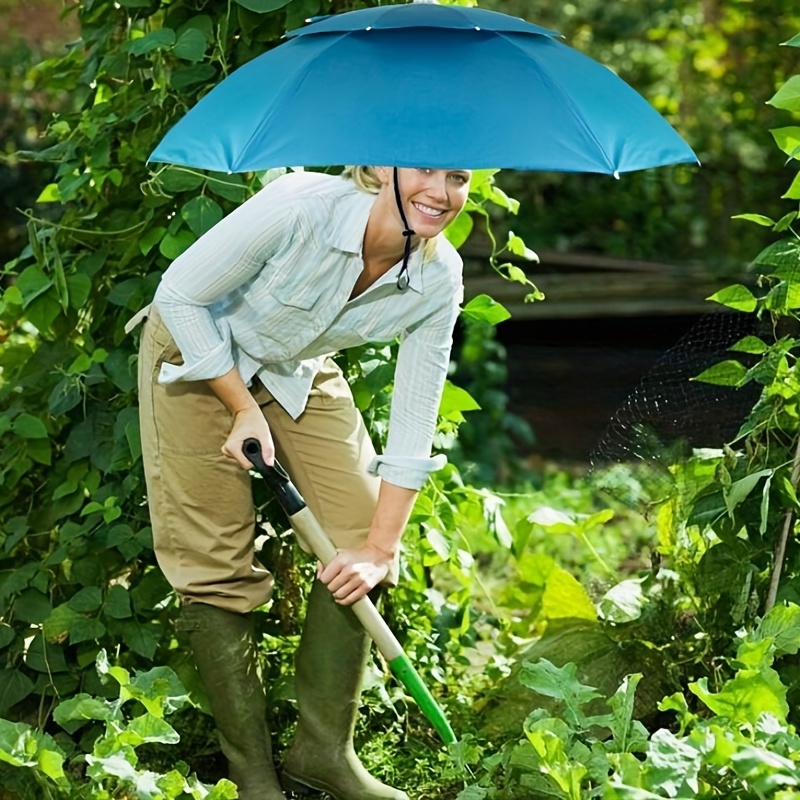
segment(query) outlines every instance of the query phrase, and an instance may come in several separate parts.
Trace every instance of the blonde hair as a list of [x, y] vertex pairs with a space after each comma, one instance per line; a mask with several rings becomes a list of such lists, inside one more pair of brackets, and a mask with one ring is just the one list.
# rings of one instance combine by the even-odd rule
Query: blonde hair
[[[382, 185], [375, 172], [373, 167], [369, 166], [350, 165], [345, 167], [342, 173], [342, 177], [350, 180], [355, 184], [357, 188], [363, 191], [375, 194], [379, 192]], [[422, 248], [423, 258], [427, 260], [432, 257], [436, 250], [437, 244], [437, 237], [422, 240]]]
[[377, 194], [381, 187], [381, 183], [376, 174], [373, 167], [369, 166], [346, 166], [342, 174], [342, 176], [351, 180], [361, 190]]

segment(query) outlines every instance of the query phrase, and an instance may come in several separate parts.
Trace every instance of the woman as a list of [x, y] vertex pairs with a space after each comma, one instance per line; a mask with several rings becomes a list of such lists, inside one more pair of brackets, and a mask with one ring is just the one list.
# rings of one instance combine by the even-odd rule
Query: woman
[[[174, 262], [165, 273], [147, 315], [140, 350], [139, 377], [143, 453], [156, 554], [162, 570], [182, 600], [181, 627], [188, 631], [194, 658], [207, 691], [225, 755], [242, 800], [276, 800], [284, 797], [273, 766], [264, 697], [257, 671], [251, 611], [270, 597], [273, 577], [253, 554], [254, 512], [243, 440], [258, 438], [267, 464], [277, 455], [339, 551], [313, 585], [296, 660], [297, 733], [283, 763], [284, 785], [325, 790], [339, 800], [407, 800], [406, 794], [374, 779], [357, 760], [352, 741], [359, 691], [369, 649], [367, 638], [348, 606], [379, 585], [396, 585], [399, 542], [420, 486], [445, 458], [429, 456], [461, 293], [461, 258], [440, 233], [465, 206], [470, 178], [468, 170], [350, 168], [344, 177], [298, 172], [277, 179], [211, 229]], [[345, 379], [328, 354], [369, 341], [386, 341], [401, 337], [386, 452], [376, 456]]]

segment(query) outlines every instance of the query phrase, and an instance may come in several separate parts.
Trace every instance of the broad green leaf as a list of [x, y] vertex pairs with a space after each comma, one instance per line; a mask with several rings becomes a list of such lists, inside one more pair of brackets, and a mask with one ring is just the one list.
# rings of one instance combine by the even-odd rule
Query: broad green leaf
[[52, 279], [44, 274], [38, 266], [28, 266], [20, 275], [16, 281], [16, 288], [21, 292], [23, 303], [23, 307], [28, 307], [32, 301], [48, 290], [52, 285]]
[[155, 654], [159, 640], [159, 632], [157, 628], [152, 625], [148, 625], [137, 622], [128, 622], [124, 624], [124, 638], [127, 646], [132, 650], [148, 659], [152, 659]]
[[84, 618], [75, 621], [71, 626], [69, 637], [70, 644], [76, 644], [87, 641], [95, 641], [101, 638], [107, 632], [105, 627], [98, 619]]
[[54, 183], [50, 183], [41, 191], [35, 202], [42, 203], [61, 202], [61, 198], [58, 189], [58, 185]]
[[103, 610], [105, 615], [117, 619], [125, 619], [131, 616], [131, 609], [130, 596], [128, 590], [123, 586], [118, 584], [110, 587], [105, 601]]
[[792, 157], [795, 157], [800, 147], [800, 127], [793, 126], [774, 129], [770, 131], [777, 145], [783, 152]]
[[193, 244], [196, 240], [195, 234], [188, 230], [180, 230], [177, 234], [173, 235], [168, 233], [164, 236], [159, 245], [159, 252], [170, 260], [174, 260]]
[[800, 47], [800, 34], [797, 34], [787, 41], [781, 44], [785, 46]]
[[[67, 723], [75, 722], [84, 723], [90, 720], [97, 720], [102, 721], [123, 718], [117, 703], [100, 698], [94, 697], [86, 693], [80, 693], [60, 703], [53, 712], [53, 718], [61, 727], [66, 727]], [[74, 731], [76, 726], [70, 726]]]
[[786, 605], [775, 605], [762, 619], [753, 635], [758, 639], [769, 638], [773, 640], [776, 655], [796, 654], [800, 648], [800, 606], [793, 604]]
[[47, 438], [48, 434], [44, 423], [38, 418], [26, 413], [23, 413], [14, 419], [11, 429], [15, 434], [25, 439], [36, 439]]
[[80, 379], [75, 376], [66, 376], [59, 381], [53, 389], [48, 399], [48, 408], [52, 416], [58, 416], [67, 412], [76, 406], [81, 402], [83, 396], [81, 388], [82, 385]]
[[750, 335], [741, 339], [728, 349], [732, 351], [760, 355], [766, 352], [768, 348], [765, 342], [761, 339], [755, 336]]
[[747, 723], [754, 725], [763, 712], [771, 714], [784, 723], [789, 710], [786, 700], [787, 688], [782, 683], [776, 671], [770, 668], [759, 670], [740, 670], [736, 677], [725, 683], [721, 691], [717, 693], [709, 692], [706, 677], [689, 684], [689, 688], [712, 712], [737, 724]]
[[783, 232], [789, 229], [792, 224], [799, 214], [793, 211], [785, 215], [775, 223], [774, 230], [777, 232]]
[[25, 662], [30, 669], [49, 675], [58, 672], [66, 672], [68, 668], [63, 647], [59, 645], [48, 643], [42, 633], [38, 633], [29, 641], [25, 656]]
[[97, 586], [88, 586], [80, 590], [68, 600], [68, 606], [73, 610], [80, 613], [92, 613], [98, 610], [102, 603], [102, 590]]
[[14, 616], [23, 622], [34, 623], [41, 623], [45, 621], [52, 612], [52, 607], [49, 599], [47, 595], [33, 588], [29, 588], [21, 592], [14, 602]]
[[204, 33], [196, 28], [189, 28], [180, 34], [172, 50], [173, 54], [179, 58], [192, 62], [199, 62], [203, 60], [207, 46], [207, 41]]
[[707, 369], [697, 376], [690, 380], [725, 386], [738, 386], [747, 374], [747, 370], [741, 362], [734, 360], [726, 360], [715, 365]]
[[556, 566], [551, 572], [547, 579], [542, 599], [542, 614], [545, 619], [562, 619], [567, 618], [582, 619], [597, 621], [597, 612], [585, 589], [573, 575], [560, 567]]
[[280, 9], [289, 4], [293, 0], [235, 0], [238, 4], [249, 10], [260, 14], [272, 12]]
[[439, 414], [446, 417], [456, 412], [479, 410], [480, 406], [466, 390], [453, 384], [448, 380], [446, 380], [439, 408]]
[[207, 63], [200, 63], [182, 69], [178, 69], [171, 73], [169, 79], [170, 88], [180, 92], [193, 85], [210, 81], [216, 76], [217, 70], [214, 65]]
[[[707, 298], [707, 300], [713, 301], [738, 311], [750, 312], [755, 310], [757, 306], [757, 300], [750, 290], [746, 287], [740, 284], [736, 284], [727, 287], [719, 291]], [[773, 224], [770, 219], [769, 225]]]
[[87, 274], [81, 273], [77, 273], [66, 276], [66, 285], [69, 297], [69, 301], [72, 308], [77, 309], [82, 309], [86, 304], [89, 298], [91, 292], [92, 286], [91, 278]]
[[80, 613], [69, 607], [68, 603], [63, 603], [55, 608], [49, 616], [44, 622], [42, 627], [44, 635], [47, 641], [53, 643], [60, 643], [66, 638], [70, 630], [71, 625], [78, 620], [83, 619]]
[[529, 261], [538, 262], [539, 260], [538, 255], [526, 245], [522, 238], [509, 231], [508, 238], [507, 247], [510, 252], [523, 258]]
[[698, 777], [702, 764], [701, 752], [686, 740], [678, 739], [671, 731], [662, 728], [656, 731], [651, 738], [647, 752], [648, 783], [662, 788], [667, 797], [677, 797], [684, 783], [694, 797], [698, 795]]
[[750, 213], [740, 214], [730, 217], [735, 220], [743, 220], [753, 222], [759, 225], [767, 227], [771, 227], [776, 223], [770, 218], [764, 215]]
[[733, 482], [729, 488], [723, 491], [725, 501], [729, 514], [733, 514], [734, 509], [745, 500], [753, 489], [762, 478], [773, 474], [773, 470], [769, 469], [765, 469], [747, 475], [741, 479]]
[[[144, 704], [152, 715], [161, 717], [183, 707], [188, 701], [188, 694], [183, 684], [173, 670], [165, 666], [159, 666], [134, 676], [127, 688], [131, 695]], [[153, 626], [147, 626], [153, 631]], [[139, 623], [130, 623], [134, 625]]]
[[800, 112], [800, 75], [794, 75], [787, 80], [780, 88], [777, 92], [767, 103], [775, 107], [794, 112]]
[[245, 200], [247, 196], [247, 189], [242, 178], [236, 174], [230, 174], [215, 172], [210, 172], [207, 177], [207, 186], [210, 191], [220, 196], [233, 202], [241, 202]]
[[545, 528], [548, 532], [558, 534], [575, 533], [577, 528], [577, 522], [572, 516], [551, 507], [543, 506], [538, 508], [526, 518], [531, 523]]
[[149, 33], [139, 38], [133, 39], [128, 45], [128, 51], [134, 55], [143, 55], [158, 49], [163, 49], [171, 46], [176, 42], [175, 32], [169, 28], [160, 28]]
[[0, 650], [6, 647], [16, 639], [16, 633], [15, 629], [5, 622], [0, 622]]
[[451, 551], [451, 545], [441, 531], [435, 528], [425, 527], [425, 538], [432, 548], [442, 561], [448, 561]]
[[140, 738], [142, 742], [152, 742], [166, 744], [176, 744], [181, 738], [171, 725], [164, 720], [150, 713], [146, 713], [132, 720], [129, 724], [127, 730], [135, 734]]
[[781, 195], [783, 199], [792, 199], [796, 200], [800, 199], [800, 173], [797, 173], [785, 194]]
[[166, 233], [166, 229], [162, 227], [156, 227], [147, 231], [139, 240], [139, 244], [140, 250], [143, 255], [147, 255], [157, 243], [158, 244]]
[[564, 704], [567, 716], [566, 721], [574, 727], [580, 727], [580, 723], [584, 716], [582, 707], [592, 700], [603, 696], [596, 688], [582, 684], [577, 676], [576, 664], [568, 663], [560, 668], [545, 659], [541, 659], [535, 663], [528, 661], [523, 662], [519, 675], [519, 680], [521, 684], [539, 694], [556, 699]]
[[[34, 689], [34, 684], [24, 672], [17, 669], [0, 669], [0, 715], [5, 716], [9, 709], [30, 695]], [[3, 747], [2, 736], [0, 733], [0, 751]], [[5, 721], [0, 720], [0, 726]]]
[[181, 215], [197, 238], [201, 236], [223, 218], [223, 210], [215, 201], [205, 196], [198, 196], [186, 203], [181, 210]]
[[767, 266], [782, 269], [788, 269], [794, 272], [800, 267], [800, 242], [793, 239], [782, 239], [769, 245], [761, 251], [754, 260], [754, 264], [761, 266]]
[[474, 224], [472, 217], [465, 211], [461, 211], [453, 221], [445, 228], [444, 235], [453, 246], [457, 249], [461, 247], [467, 239], [472, 231]]
[[634, 621], [641, 616], [645, 601], [645, 596], [642, 585], [644, 579], [632, 578], [620, 582], [607, 591], [598, 604], [598, 612], [605, 620], [615, 623], [624, 623]]
[[511, 314], [503, 306], [487, 295], [483, 294], [477, 296], [468, 302], [461, 311], [462, 315], [494, 325], [510, 318]]

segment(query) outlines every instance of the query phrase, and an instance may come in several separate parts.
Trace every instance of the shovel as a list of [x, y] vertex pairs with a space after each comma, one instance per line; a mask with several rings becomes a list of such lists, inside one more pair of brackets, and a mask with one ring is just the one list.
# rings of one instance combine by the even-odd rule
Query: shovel
[[[409, 692], [446, 745], [456, 743], [456, 737], [443, 711], [425, 685], [422, 679], [389, 627], [380, 615], [369, 597], [365, 597], [349, 606], [388, 663], [394, 675]], [[327, 565], [337, 554], [337, 550], [305, 503], [302, 497], [286, 473], [276, 460], [273, 466], [268, 466], [263, 459], [259, 440], [249, 437], [243, 444], [243, 452], [255, 469], [265, 480], [289, 518], [293, 527], [323, 565]]]

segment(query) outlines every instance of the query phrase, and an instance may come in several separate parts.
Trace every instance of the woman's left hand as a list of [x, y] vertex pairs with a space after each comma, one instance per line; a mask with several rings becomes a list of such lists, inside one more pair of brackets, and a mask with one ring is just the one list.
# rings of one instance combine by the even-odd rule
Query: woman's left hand
[[342, 605], [351, 605], [364, 597], [388, 575], [393, 560], [390, 555], [371, 545], [367, 545], [362, 548], [351, 550], [340, 550], [335, 558], [326, 566], [318, 565], [317, 577], [326, 585], [333, 595], [336, 602]]

